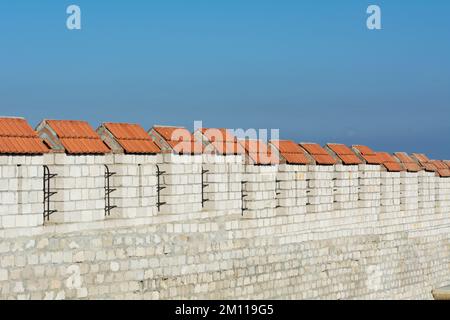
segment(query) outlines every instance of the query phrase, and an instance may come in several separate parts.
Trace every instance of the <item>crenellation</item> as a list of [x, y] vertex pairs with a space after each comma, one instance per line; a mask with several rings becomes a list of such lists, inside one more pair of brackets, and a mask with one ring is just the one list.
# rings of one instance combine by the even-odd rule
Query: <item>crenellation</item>
[[334, 178], [334, 166], [330, 166], [308, 165], [308, 171], [306, 172], [307, 192], [307, 200], [306, 211], [309, 213], [327, 212], [333, 210], [334, 200], [333, 192]]
[[400, 172], [394, 172], [382, 171], [380, 177], [381, 177], [380, 184], [380, 209], [382, 213], [392, 212], [397, 213], [401, 211], [400, 204], [401, 206], [400, 194], [401, 190], [400, 179]]
[[[445, 284], [449, 276], [450, 178], [439, 177], [433, 172], [389, 172], [379, 165], [295, 165], [284, 163], [277, 165], [258, 165], [246, 163], [241, 155], [137, 155], [133, 154], [71, 155], [53, 153], [42, 156], [24, 157], [0, 156], [0, 298], [5, 299], [253, 299], [431, 299], [431, 289]], [[51, 181], [51, 189], [58, 193], [51, 198], [51, 207], [60, 210], [50, 216], [50, 221], [43, 221], [43, 165], [59, 175]], [[105, 217], [105, 165], [116, 174], [111, 177], [111, 204], [117, 206]], [[158, 212], [157, 167], [162, 171], [160, 201], [165, 202]], [[207, 187], [202, 187], [202, 170], [209, 170], [203, 177]], [[202, 189], [207, 200], [202, 209]]]
[[105, 156], [101, 155], [82, 155], [78, 156], [62, 154], [50, 154], [45, 156], [44, 163], [49, 169], [51, 174], [57, 174], [50, 182], [51, 192], [57, 192], [52, 197], [52, 204], [55, 211], [46, 223], [70, 223], [96, 221], [105, 219], [104, 204], [104, 172]]

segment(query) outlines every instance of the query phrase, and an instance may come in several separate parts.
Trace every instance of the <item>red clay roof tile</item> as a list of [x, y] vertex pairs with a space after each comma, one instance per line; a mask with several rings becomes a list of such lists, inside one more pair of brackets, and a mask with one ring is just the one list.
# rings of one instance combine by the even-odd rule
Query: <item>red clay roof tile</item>
[[203, 151], [203, 146], [199, 143], [195, 141], [168, 141], [168, 142], [173, 149], [174, 152], [180, 154], [201, 154]]
[[244, 148], [246, 153], [255, 164], [260, 165], [265, 165], [278, 164], [279, 160], [277, 156], [273, 153], [271, 149], [267, 144], [262, 141], [258, 140], [250, 140], [238, 140]]
[[285, 159], [288, 164], [295, 164], [304, 165], [312, 163], [306, 154], [306, 153], [298, 144], [292, 141], [288, 140], [275, 140], [271, 141], [271, 145], [275, 148], [277, 148], [281, 156]]
[[430, 159], [424, 154], [413, 153], [412, 156], [419, 162], [421, 166], [423, 166], [426, 171], [431, 172], [436, 172], [437, 170], [437, 169], [434, 164], [430, 162]]
[[194, 139], [192, 135], [186, 128], [180, 127], [158, 126], [154, 126], [156, 127], [152, 127], [167, 141], [194, 141]]
[[126, 153], [133, 154], [155, 154], [160, 152], [160, 148], [154, 143], [148, 134], [141, 126], [137, 124], [119, 123], [103, 123], [104, 127], [111, 133]]
[[448, 167], [443, 161], [439, 160], [430, 160], [431, 163], [438, 169], [447, 169]]
[[323, 148], [318, 144], [312, 143], [300, 143], [301, 147], [307, 151], [316, 162], [317, 164], [322, 165], [333, 165], [337, 163], [335, 159]]
[[426, 162], [428, 163], [421, 163], [423, 167], [424, 167], [426, 171], [431, 172], [436, 172], [437, 170], [437, 168], [430, 162]]
[[431, 160], [430, 163], [431, 163], [435, 166], [440, 177], [450, 177], [450, 169], [444, 161], [438, 160]]
[[355, 145], [351, 147], [353, 148], [352, 149], [359, 153], [364, 160], [368, 164], [376, 165], [377, 164], [382, 164], [382, 160], [378, 158], [377, 154], [371, 149], [369, 147], [361, 145]]
[[202, 128], [201, 131], [203, 135], [204, 135], [219, 154], [224, 155], [239, 155], [245, 152], [242, 146], [237, 139], [228, 129], [224, 128]]
[[195, 141], [194, 136], [187, 129], [182, 127], [154, 126], [153, 128], [169, 145], [175, 153], [182, 154], [201, 154], [204, 148], [202, 143], [198, 141]]
[[201, 131], [210, 141], [220, 141], [233, 142], [237, 140], [237, 138], [233, 135], [231, 133], [228, 129], [224, 128], [202, 128]]
[[62, 120], [46, 120], [47, 125], [54, 131], [68, 154], [103, 154], [108, 153], [111, 151], [100, 138], [98, 134], [94, 130], [88, 123], [84, 121]]
[[22, 118], [0, 118], [0, 154], [16, 154], [20, 155], [31, 154], [43, 154], [49, 152], [48, 149], [29, 124]]
[[423, 162], [428, 162], [431, 160], [424, 154], [414, 153], [412, 154], [418, 161]]
[[386, 171], [394, 172], [398, 172], [405, 171], [404, 167], [402, 166], [400, 162], [395, 159], [392, 155], [386, 152], [377, 152], [378, 159], [379, 158], [382, 162], [383, 166], [388, 170]]
[[407, 171], [412, 172], [418, 172], [422, 170], [421, 166], [415, 161], [406, 153], [402, 152], [397, 152], [393, 154], [395, 155], [394, 156], [398, 158], [399, 160], [403, 165], [406, 169]]
[[343, 144], [328, 143], [327, 146], [330, 150], [334, 152], [339, 159], [341, 160], [344, 165], [353, 165], [362, 164], [362, 160], [358, 158], [352, 150], [347, 146]]

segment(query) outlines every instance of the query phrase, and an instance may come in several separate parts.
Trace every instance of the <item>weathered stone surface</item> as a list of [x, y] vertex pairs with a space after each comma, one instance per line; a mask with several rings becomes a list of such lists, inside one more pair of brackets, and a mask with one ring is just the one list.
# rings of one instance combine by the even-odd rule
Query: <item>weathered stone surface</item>
[[[416, 223], [400, 223], [398, 228], [392, 228], [395, 223], [386, 226], [380, 221], [367, 222], [364, 228], [357, 223], [338, 224], [339, 219], [344, 222], [348, 220], [319, 214], [305, 224], [304, 217], [287, 216], [247, 219], [231, 215], [218, 221], [207, 218], [181, 222], [181, 227], [188, 226], [187, 231], [167, 232], [160, 224], [129, 226], [91, 230], [83, 230], [67, 233], [44, 233], [40, 235], [1, 239], [12, 249], [17, 242], [28, 243], [35, 242], [35, 246], [19, 246], [14, 253], [0, 253], [0, 299], [89, 299], [112, 298], [155, 299], [243, 299], [247, 298], [274, 299], [432, 299], [431, 290], [445, 284], [449, 277], [449, 227], [447, 222], [419, 233]], [[40, 256], [39, 260], [29, 258], [33, 264], [23, 263], [22, 257]], [[327, 218], [334, 221], [326, 230], [321, 227]], [[208, 226], [201, 232], [191, 225]], [[404, 217], [418, 214], [411, 212], [401, 212]]]

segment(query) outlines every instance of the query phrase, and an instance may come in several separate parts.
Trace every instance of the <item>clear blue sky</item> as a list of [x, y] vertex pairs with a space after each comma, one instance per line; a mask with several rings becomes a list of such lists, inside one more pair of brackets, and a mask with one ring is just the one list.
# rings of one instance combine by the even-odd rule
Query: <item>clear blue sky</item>
[[[290, 1], [286, 0], [122, 0], [97, 1], [87, 0], [19, 0], [0, 2], [0, 114], [26, 117], [33, 126], [44, 118], [88, 120], [94, 127], [103, 121], [137, 122], [148, 128], [155, 124], [165, 124], [191, 126], [194, 120], [203, 120], [205, 127], [256, 128], [280, 128], [282, 137], [298, 141], [339, 142], [350, 144], [366, 144], [379, 151], [427, 152], [431, 158], [450, 158], [450, 1], [400, 0], [393, 1], [331, 0]], [[382, 10], [382, 31], [369, 31], [366, 27], [366, 9], [369, 4], [378, 4]], [[66, 30], [66, 7], [71, 4], [80, 5], [82, 12], [82, 31]]]

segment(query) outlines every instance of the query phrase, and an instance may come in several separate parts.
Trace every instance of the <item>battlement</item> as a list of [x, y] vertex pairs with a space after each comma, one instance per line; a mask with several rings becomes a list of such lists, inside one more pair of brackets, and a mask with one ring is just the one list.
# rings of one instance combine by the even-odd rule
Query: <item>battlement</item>
[[[85, 122], [44, 121], [31, 132], [23, 119], [1, 118], [0, 126], [0, 172], [0, 283], [0, 297], [39, 298], [49, 294], [54, 298], [114, 297], [167, 298], [272, 298], [431, 297], [431, 287], [444, 285], [448, 277], [450, 202], [449, 162], [429, 160], [424, 154], [413, 154], [376, 152], [365, 146], [349, 147], [337, 144], [320, 145], [282, 140], [274, 141], [240, 140], [234, 137], [217, 138], [220, 129], [213, 135], [203, 130], [188, 135], [188, 141], [166, 137], [177, 127], [159, 127], [148, 132], [134, 124], [103, 124], [96, 132]], [[61, 265], [63, 270], [83, 266], [91, 269], [78, 288], [64, 288], [65, 273], [54, 275], [55, 287], [50, 288], [38, 273], [44, 265], [49, 271]], [[109, 279], [110, 286], [104, 288], [105, 272], [112, 272], [124, 278]], [[24, 276], [27, 258], [34, 276], [31, 280]], [[7, 260], [13, 247], [18, 247], [15, 261]], [[113, 281], [121, 282], [124, 287], [117, 292]], [[338, 280], [323, 276], [324, 269]], [[89, 248], [92, 243], [98, 247], [98, 254]], [[11, 285], [19, 282], [21, 286], [17, 292]], [[356, 279], [348, 271], [357, 268]], [[405, 269], [402, 265], [406, 259], [411, 264]], [[50, 249], [49, 258], [42, 250]], [[167, 277], [171, 282], [162, 284]]]

